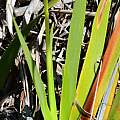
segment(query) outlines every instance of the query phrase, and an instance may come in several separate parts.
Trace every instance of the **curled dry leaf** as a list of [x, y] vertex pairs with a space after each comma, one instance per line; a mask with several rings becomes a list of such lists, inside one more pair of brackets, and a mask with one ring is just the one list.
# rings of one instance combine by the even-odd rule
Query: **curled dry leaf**
[[33, 13], [38, 13], [38, 11], [42, 9], [43, 5], [43, 3], [39, 0], [31, 0], [31, 1], [25, 13], [25, 18], [27, 25], [29, 23], [31, 16]]
[[16, 0], [7, 0], [6, 5], [6, 19], [8, 27], [10, 33], [13, 34], [13, 30], [12, 25], [13, 27], [12, 22], [13, 12], [13, 8], [15, 4]]

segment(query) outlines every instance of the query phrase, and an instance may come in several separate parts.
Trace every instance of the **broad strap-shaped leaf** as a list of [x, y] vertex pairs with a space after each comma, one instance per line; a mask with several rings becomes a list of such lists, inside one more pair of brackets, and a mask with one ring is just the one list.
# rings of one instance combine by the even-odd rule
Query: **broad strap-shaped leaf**
[[[102, 64], [101, 73], [99, 77], [99, 85], [95, 101], [94, 108], [94, 112], [93, 110], [94, 115], [95, 115], [97, 111], [103, 96], [107, 88], [110, 78], [112, 75], [112, 73], [115, 67], [117, 61], [120, 55], [120, 26], [119, 28], [120, 24], [120, 11], [117, 18], [116, 24], [111, 37], [108, 44], [107, 48], [104, 55]], [[91, 112], [94, 96], [95, 91], [98, 78], [98, 75], [92, 87], [89, 95], [86, 101], [84, 109], [90, 112]]]
[[21, 46], [23, 50], [25, 57], [26, 60], [29, 68], [32, 79], [33, 79], [36, 90], [39, 100], [42, 112], [45, 120], [49, 120], [51, 119], [51, 115], [49, 110], [47, 102], [46, 95], [43, 83], [41, 79], [41, 76], [37, 69], [37, 68], [34, 63], [32, 59], [31, 55], [26, 43], [24, 38], [21, 32], [20, 31], [18, 26], [14, 18], [13, 19], [13, 20], [15, 27], [19, 40], [21, 44]]
[[66, 54], [66, 59], [65, 63], [63, 76], [62, 83], [62, 92], [60, 108], [60, 119], [63, 120], [68, 120], [69, 118], [70, 113], [72, 106], [72, 104], [74, 100], [76, 88], [77, 78], [79, 62], [81, 47], [82, 40], [83, 36], [83, 31], [85, 19], [86, 1], [87, 0], [76, 0], [74, 4], [72, 17], [71, 22], [70, 31], [68, 39], [67, 49]]
[[[106, 34], [107, 27], [109, 14], [111, 4], [111, 0], [101, 0], [98, 7], [94, 20], [92, 30], [91, 36], [88, 48], [85, 59], [80, 76], [77, 88], [77, 91], [75, 100], [79, 103], [82, 108], [84, 104], [87, 97], [92, 84], [96, 73], [95, 69], [96, 67], [96, 71], [98, 67], [97, 62], [97, 61], [101, 59], [102, 54], [104, 46]], [[73, 120], [73, 119], [75, 120], [79, 117], [79, 113], [77, 109], [74, 104], [72, 110], [70, 119]]]

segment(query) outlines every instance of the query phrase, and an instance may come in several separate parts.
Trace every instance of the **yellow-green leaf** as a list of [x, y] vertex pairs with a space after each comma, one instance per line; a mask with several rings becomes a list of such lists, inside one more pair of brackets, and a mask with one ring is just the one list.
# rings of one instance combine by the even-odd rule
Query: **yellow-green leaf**
[[82, 40], [83, 36], [83, 31], [85, 19], [86, 1], [87, 0], [76, 0], [74, 4], [72, 17], [71, 22], [70, 31], [68, 39], [67, 49], [66, 54], [66, 59], [65, 63], [63, 76], [62, 83], [62, 92], [60, 108], [60, 119], [63, 120], [68, 120], [69, 118], [70, 113], [72, 106], [72, 104], [74, 100], [76, 88], [77, 78], [79, 62], [81, 47]]

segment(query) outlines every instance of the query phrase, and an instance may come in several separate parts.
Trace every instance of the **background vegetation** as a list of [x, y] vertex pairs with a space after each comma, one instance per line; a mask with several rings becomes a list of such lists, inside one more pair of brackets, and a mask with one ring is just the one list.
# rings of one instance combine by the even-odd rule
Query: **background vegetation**
[[63, 1], [54, 0], [50, 1], [46, 0], [42, 1], [36, 0], [9, 0], [5, 1], [1, 1], [0, 8], [1, 19], [0, 20], [0, 73], [0, 120], [9, 119], [18, 119], [22, 120], [27, 119], [33, 119], [37, 120], [41, 119], [50, 120], [50, 119], [55, 120], [59, 119], [62, 120], [75, 120], [79, 119], [84, 120], [92, 119], [103, 120], [109, 119], [113, 120], [120, 119], [119, 110], [119, 69], [120, 31], [119, 24], [120, 26], [120, 15], [119, 8], [120, 4], [119, 0], [114, 1], [110, 0], [77, 0], [73, 1], [69, 0], [61, 0]]

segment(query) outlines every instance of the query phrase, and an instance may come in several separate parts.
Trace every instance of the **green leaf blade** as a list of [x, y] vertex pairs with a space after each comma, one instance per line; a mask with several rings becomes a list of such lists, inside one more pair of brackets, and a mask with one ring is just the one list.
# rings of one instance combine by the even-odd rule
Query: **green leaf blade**
[[[17, 56], [20, 46], [20, 41], [19, 43], [18, 39], [16, 35], [14, 39], [12, 40], [14, 41], [11, 41], [10, 45], [5, 51], [0, 60], [0, 68], [3, 68], [1, 69], [0, 70], [0, 89], [3, 89], [5, 84], [5, 82], [7, 78], [10, 71], [10, 70], [14, 64], [15, 57]], [[29, 32], [32, 27], [33, 26], [34, 26], [36, 22], [40, 17], [40, 14], [38, 17], [33, 20], [27, 25], [26, 24], [22, 31], [24, 38], [26, 38], [26, 36], [27, 36]], [[48, 7], [50, 8], [54, 6], [58, 1], [59, 0], [53, 0], [49, 2]]]
[[[117, 17], [115, 26], [112, 34], [109, 40], [109, 42], [103, 57], [101, 69], [100, 74], [99, 76], [98, 74], [92, 86], [88, 97], [87, 98], [86, 102], [84, 106], [84, 108], [88, 110], [89, 113], [92, 109], [93, 111], [94, 116], [96, 114], [98, 109], [103, 96], [106, 90], [114, 69], [120, 55], [120, 27], [119, 28], [120, 24], [120, 12], [119, 12]], [[96, 86], [98, 82], [98, 78], [99, 80], [99, 82], [96, 96], [94, 99]], [[95, 100], [94, 104], [94, 108], [92, 105], [93, 105], [93, 100]], [[92, 104], [89, 104], [90, 103]]]
[[51, 34], [50, 36], [49, 27], [49, 13], [48, 8], [49, 8], [48, 4], [48, 0], [44, 0], [44, 4], [45, 18], [45, 25], [46, 41], [46, 55], [47, 71], [48, 87], [49, 100], [50, 108], [52, 116], [52, 118], [53, 120], [57, 120], [56, 100], [55, 98], [54, 85], [53, 69], [52, 56], [52, 39], [53, 25], [51, 30]]
[[[0, 60], [0, 68], [3, 68], [1, 69], [0, 70], [0, 89], [3, 89], [5, 84], [5, 82], [7, 78], [10, 71], [10, 70], [14, 64], [15, 59], [18, 53], [20, 47], [20, 43], [18, 39], [18, 38], [17, 34], [14, 39], [11, 42], [9, 46], [5, 51]], [[26, 40], [27, 34], [28, 34], [30, 30], [36, 22], [40, 17], [39, 15], [38, 17], [33, 20], [27, 25], [26, 24], [22, 31], [24, 37]]]
[[[95, 68], [96, 67], [96, 71], [99, 65], [95, 66], [97, 62], [97, 61], [101, 59], [102, 53], [104, 48], [104, 44], [105, 40], [107, 27], [109, 14], [111, 4], [111, 0], [101, 0], [97, 11], [95, 16], [92, 28], [92, 31], [90, 40], [88, 48], [86, 55], [86, 56], [82, 69], [80, 76], [79, 81], [77, 88], [77, 91], [75, 100], [79, 103], [82, 108], [84, 104], [88, 95], [90, 89], [96, 73]], [[77, 119], [79, 117], [79, 113], [77, 109], [74, 104], [72, 110], [70, 119]]]
[[85, 18], [86, 0], [76, 0], [74, 4], [73, 13], [71, 23], [70, 31], [68, 41], [67, 47], [66, 58], [64, 69], [64, 72], [62, 82], [62, 94], [61, 98], [60, 113], [60, 119], [63, 120], [68, 120], [69, 118], [70, 113], [73, 101], [74, 101], [76, 87], [77, 79], [77, 74], [79, 63], [80, 56], [81, 46], [83, 35], [83, 31]]
[[13, 19], [13, 20], [17, 34], [21, 44], [21, 46], [23, 50], [25, 57], [26, 60], [31, 74], [31, 76], [34, 82], [36, 90], [40, 103], [41, 108], [43, 115], [46, 120], [50, 120], [51, 119], [51, 115], [47, 104], [46, 96], [44, 86], [42, 82], [40, 74], [34, 64], [30, 53], [26, 43], [25, 42], [24, 37], [23, 39], [22, 33], [21, 33], [17, 24], [14, 18]]
[[109, 115], [108, 120], [114, 120], [118, 119], [119, 120], [120, 118], [120, 89], [119, 89], [113, 101], [113, 104]]

